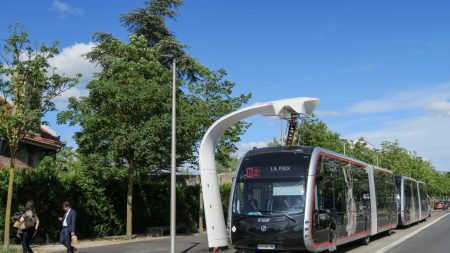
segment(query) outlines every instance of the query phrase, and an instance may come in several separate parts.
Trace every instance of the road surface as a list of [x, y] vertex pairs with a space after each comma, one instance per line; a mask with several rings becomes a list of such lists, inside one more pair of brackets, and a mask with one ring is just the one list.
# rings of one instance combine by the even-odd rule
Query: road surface
[[446, 253], [450, 252], [450, 215], [447, 215], [438, 222], [427, 228], [393, 248], [386, 253], [396, 253], [415, 252], [438, 253]]
[[[401, 228], [394, 230], [393, 235], [389, 236], [383, 234], [372, 237], [371, 242], [368, 246], [362, 245], [362, 242], [357, 241], [344, 245], [338, 247], [337, 253], [374, 253], [387, 246], [396, 244], [401, 240], [406, 238], [415, 232], [427, 226], [424, 230], [394, 247], [390, 248], [387, 253], [423, 252], [430, 253], [450, 253], [450, 241], [449, 237], [450, 231], [450, 215], [446, 216], [430, 226], [428, 225], [440, 217], [447, 214], [446, 212], [433, 212], [433, 216], [428, 221], [419, 223], [408, 228]], [[76, 253], [122, 253], [128, 252], [137, 253], [165, 253], [170, 252], [170, 238], [166, 237], [140, 241], [128, 242], [124, 243], [94, 247], [90, 246], [82, 246]], [[206, 234], [195, 234], [193, 235], [177, 236], [176, 241], [176, 253], [206, 253], [208, 250]], [[59, 245], [59, 250], [49, 251], [36, 251], [39, 252], [46, 252], [65, 253]], [[225, 253], [234, 253], [235, 250], [230, 249], [222, 252]]]

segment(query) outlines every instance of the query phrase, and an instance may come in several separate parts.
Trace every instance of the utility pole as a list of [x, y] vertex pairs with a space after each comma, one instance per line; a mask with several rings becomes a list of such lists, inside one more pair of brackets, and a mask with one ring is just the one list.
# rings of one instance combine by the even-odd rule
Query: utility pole
[[174, 56], [172, 59], [173, 74], [172, 93], [172, 132], [171, 155], [171, 201], [170, 222], [171, 244], [171, 253], [175, 253], [175, 248], [176, 226], [176, 60]]

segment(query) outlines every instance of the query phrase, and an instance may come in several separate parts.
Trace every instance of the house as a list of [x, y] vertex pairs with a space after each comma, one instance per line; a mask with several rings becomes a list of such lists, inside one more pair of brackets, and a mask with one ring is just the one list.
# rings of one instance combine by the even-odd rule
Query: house
[[[17, 168], [33, 168], [37, 167], [45, 156], [50, 156], [55, 157], [57, 152], [64, 144], [60, 140], [59, 135], [53, 130], [46, 126], [41, 126], [39, 134], [32, 136], [28, 136], [21, 142], [18, 150], [16, 156], [16, 164], [15, 162]], [[0, 140], [0, 168], [4, 168], [10, 166], [10, 151], [8, 145], [7, 140]]]

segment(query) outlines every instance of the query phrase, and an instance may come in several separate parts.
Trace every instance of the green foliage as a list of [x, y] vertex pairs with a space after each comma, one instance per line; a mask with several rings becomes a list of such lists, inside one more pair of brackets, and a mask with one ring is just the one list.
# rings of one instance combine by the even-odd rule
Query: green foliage
[[[0, 137], [7, 140], [10, 159], [8, 194], [7, 195], [5, 221], [7, 223], [10, 217], [13, 192], [14, 173], [16, 156], [19, 145], [27, 135], [33, 135], [40, 132], [41, 120], [45, 113], [55, 109], [55, 105], [52, 100], [77, 83], [81, 75], [79, 74], [74, 77], [66, 77], [56, 73], [56, 69], [50, 65], [49, 61], [56, 56], [59, 52], [56, 47], [58, 43], [55, 42], [49, 47], [43, 44], [38, 48], [34, 48], [31, 43], [26, 32], [18, 31], [17, 27], [10, 27], [10, 36], [3, 45], [3, 53], [0, 62]], [[9, 240], [9, 227], [6, 223], [5, 229], [4, 244], [8, 246]]]
[[[79, 147], [80, 153], [85, 155], [94, 154], [104, 154], [116, 165], [133, 162], [145, 167], [150, 171], [155, 168], [167, 168], [170, 163], [170, 157], [160, 155], [170, 150], [170, 136], [161, 133], [170, 133], [170, 90], [171, 76], [170, 71], [157, 62], [157, 52], [147, 47], [145, 38], [133, 35], [129, 44], [125, 44], [116, 39], [103, 42], [94, 51], [103, 51], [118, 60], [111, 63], [100, 61], [103, 71], [98, 75], [98, 79], [90, 82], [87, 87], [90, 91], [90, 95], [77, 100], [72, 98], [69, 106], [70, 110], [59, 115], [59, 120], [81, 125], [83, 131], [74, 135]], [[178, 147], [181, 157], [190, 147], [184, 147], [182, 137]]]
[[0, 253], [12, 253], [19, 252], [19, 250], [18, 249], [14, 249], [14, 248], [10, 246], [4, 247], [4, 246], [0, 244]]
[[312, 146], [318, 146], [332, 151], [339, 152], [343, 152], [344, 143], [339, 139], [339, 134], [332, 131], [328, 129], [327, 125], [323, 122], [317, 119], [309, 120], [311, 119], [305, 119], [299, 126], [297, 132], [297, 138], [299, 138], [301, 145]]
[[[113, 213], [112, 203], [110, 203], [103, 187], [86, 173], [86, 169], [79, 165], [71, 167], [68, 171], [62, 170], [55, 161], [46, 158], [37, 169], [29, 170], [22, 170], [18, 171], [14, 182], [16, 186], [14, 192], [16, 199], [13, 204], [13, 211], [23, 211], [25, 203], [29, 199], [33, 199], [35, 202], [40, 221], [40, 228], [38, 236], [38, 241], [44, 241], [48, 242], [56, 240], [59, 235], [60, 223], [57, 218], [63, 216], [62, 203], [67, 200], [73, 203], [73, 207], [77, 210], [79, 215], [77, 220], [78, 232], [82, 237], [100, 236], [117, 233], [121, 227], [117, 215]], [[0, 193], [5, 193], [6, 187], [1, 184]], [[1, 179], [6, 178], [6, 173], [2, 171]]]
[[[90, 91], [89, 96], [70, 100], [69, 110], [58, 115], [58, 121], [81, 125], [81, 131], [74, 135], [80, 152], [88, 160], [95, 161], [102, 166], [93, 166], [101, 169], [114, 167], [127, 169], [128, 186], [127, 211], [127, 235], [131, 235], [131, 212], [134, 178], [141, 173], [155, 175], [170, 167], [171, 137], [171, 86], [172, 80], [170, 66], [172, 59], [165, 57], [168, 53], [177, 60], [177, 90], [176, 94], [177, 108], [177, 164], [188, 164], [195, 167], [198, 145], [206, 130], [216, 119], [239, 108], [250, 99], [250, 95], [231, 96], [235, 84], [229, 81], [223, 80], [226, 75], [225, 70], [212, 71], [201, 65], [184, 51], [185, 46], [178, 42], [165, 24], [166, 18], [173, 18], [177, 15], [175, 10], [182, 2], [178, 0], [157, 0], [148, 2], [146, 7], [138, 9], [130, 13], [122, 15], [121, 21], [132, 33], [128, 44], [122, 42], [107, 33], [97, 33], [95, 37], [98, 43], [97, 47], [86, 55], [88, 59], [100, 65], [103, 70], [86, 86]], [[241, 122], [236, 124], [225, 132], [219, 143], [217, 159], [223, 166], [229, 166], [232, 161], [230, 154], [237, 149], [234, 143], [241, 141], [239, 137], [249, 125]]]
[[225, 218], [227, 218], [228, 214], [229, 201], [232, 185], [231, 183], [225, 183], [219, 186], [219, 187], [222, 203], [222, 205], [224, 213]]
[[380, 150], [371, 147], [363, 137], [355, 141], [343, 140], [339, 138], [339, 134], [329, 130], [325, 123], [316, 119], [303, 121], [298, 128], [298, 137], [302, 145], [318, 146], [326, 149], [340, 153], [344, 153], [344, 145], [345, 147], [346, 155], [373, 165], [378, 165], [383, 168], [393, 171], [397, 175], [409, 176], [426, 183], [430, 195], [435, 196], [450, 196], [450, 177], [449, 173], [443, 173], [434, 168], [432, 164], [419, 156], [415, 152], [411, 152], [400, 146], [399, 142], [390, 142], [386, 141], [382, 143]]
[[[169, 19], [175, 20], [178, 14], [176, 10], [181, 6], [182, 0], [154, 0], [146, 2], [146, 6], [121, 16], [121, 22], [131, 33], [144, 36], [147, 40], [148, 46], [157, 51], [160, 56], [158, 61], [167, 68], [171, 67], [171, 57], [164, 57], [171, 54], [177, 61], [177, 74], [182, 93], [181, 98], [185, 97], [178, 106], [184, 111], [177, 112], [179, 122], [178, 127], [186, 138], [190, 140], [189, 144], [192, 148], [189, 157], [176, 160], [186, 161], [191, 164], [196, 164], [195, 154], [197, 153], [198, 143], [209, 126], [220, 117], [237, 109], [250, 100], [252, 94], [242, 94], [236, 97], [232, 97], [232, 91], [235, 84], [224, 79], [227, 71], [221, 69], [214, 71], [202, 65], [185, 51], [187, 47], [177, 40], [176, 36], [169, 30], [165, 22]], [[241, 141], [239, 137], [249, 127], [249, 123], [241, 122], [226, 131], [220, 140], [217, 151], [217, 162], [227, 168], [234, 159], [229, 155], [237, 150], [235, 143]], [[185, 101], [185, 106], [181, 103]], [[99, 54], [100, 58], [104, 58]]]
[[[76, 159], [67, 161], [66, 157], [58, 156], [56, 160], [46, 158], [37, 169], [29, 170], [18, 170], [15, 179], [15, 198], [12, 211], [23, 211], [26, 201], [30, 199], [34, 200], [40, 221], [40, 227], [35, 242], [53, 242], [58, 240], [61, 225], [57, 218], [63, 215], [62, 205], [63, 201], [70, 201], [78, 214], [77, 224], [78, 236], [82, 238], [88, 238], [124, 234], [124, 222], [126, 217], [124, 200], [127, 192], [126, 186], [127, 179], [125, 170], [111, 167], [100, 169], [90, 167], [93, 163]], [[148, 227], [163, 227], [168, 226], [170, 217], [170, 180], [167, 176], [149, 177], [143, 174], [136, 178], [135, 186], [134, 201], [136, 208], [134, 214], [134, 232], [139, 233], [146, 233]], [[197, 227], [199, 204], [199, 186], [189, 186], [177, 184], [177, 209], [184, 212], [178, 212], [177, 222], [181, 227], [179, 232], [193, 231]], [[7, 189], [7, 185], [4, 179], [8, 176], [6, 170], [0, 170], [0, 194], [3, 196]], [[66, 155], [74, 156], [74, 152], [69, 149], [62, 152]], [[0, 212], [0, 226], [4, 221], [4, 214]], [[0, 197], [0, 205], [4, 206], [4, 199]], [[15, 231], [11, 231], [11, 238], [15, 238]], [[0, 234], [4, 233], [0, 229]]]
[[51, 100], [75, 85], [81, 75], [72, 78], [63, 76], [56, 73], [56, 68], [49, 65], [49, 60], [55, 57], [59, 52], [57, 48], [58, 42], [54, 41], [50, 47], [43, 44], [38, 48], [34, 48], [28, 37], [27, 33], [11, 26], [10, 29], [10, 36], [3, 45], [3, 52], [0, 63], [0, 90], [2, 97], [0, 100], [0, 132], [4, 138], [8, 139], [12, 155], [15, 155], [19, 142], [28, 134], [39, 132], [41, 120], [45, 113], [55, 109], [55, 105]]
[[238, 168], [240, 161], [239, 157], [238, 157], [235, 155], [230, 155], [230, 157], [231, 158], [227, 159], [225, 166], [224, 163], [217, 163], [216, 168], [216, 170], [218, 174], [223, 173], [228, 173], [236, 171], [237, 167]]
[[[177, 60], [179, 77], [183, 77], [190, 81], [197, 81], [200, 75], [199, 71], [204, 68], [193, 58], [188, 55], [185, 51], [187, 47], [178, 41], [173, 33], [169, 29], [166, 24], [167, 19], [175, 20], [177, 14], [176, 9], [182, 4], [182, 0], [154, 0], [150, 1], [147, 1], [145, 7], [139, 8], [129, 13], [123, 14], [120, 19], [123, 25], [133, 34], [142, 35], [147, 39], [148, 46], [154, 48], [161, 55], [173, 55]], [[166, 57], [160, 57], [160, 63], [169, 68], [171, 64], [171, 59]]]

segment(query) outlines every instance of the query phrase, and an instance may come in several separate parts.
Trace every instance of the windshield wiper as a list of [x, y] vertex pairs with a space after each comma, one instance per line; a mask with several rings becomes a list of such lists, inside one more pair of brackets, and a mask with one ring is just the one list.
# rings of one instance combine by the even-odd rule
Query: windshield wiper
[[296, 219], [295, 219], [291, 216], [281, 211], [273, 211], [271, 212], [279, 213], [291, 220], [291, 221], [296, 222]]

